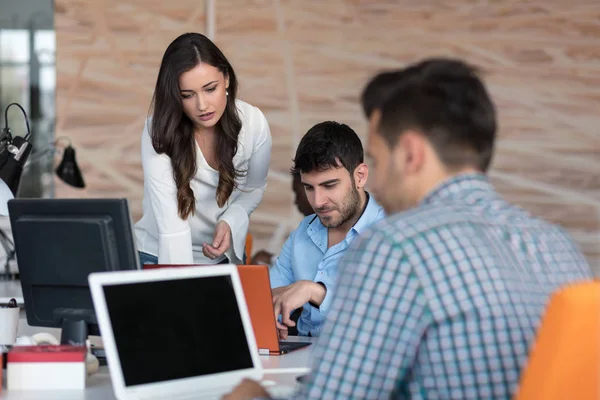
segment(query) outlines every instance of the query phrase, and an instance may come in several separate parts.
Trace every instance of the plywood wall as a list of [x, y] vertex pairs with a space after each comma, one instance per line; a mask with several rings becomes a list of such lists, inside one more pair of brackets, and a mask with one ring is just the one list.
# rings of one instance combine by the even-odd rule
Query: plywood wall
[[[241, 81], [241, 98], [263, 109], [270, 123], [273, 135], [273, 158], [266, 197], [252, 217], [251, 227], [259, 246], [271, 246], [273, 251], [300, 219], [292, 204], [288, 171], [298, 139], [314, 123], [331, 119], [347, 123], [364, 135], [366, 125], [359, 108], [358, 96], [368, 77], [380, 69], [396, 68], [420, 58], [430, 56], [457, 56], [483, 67], [500, 115], [500, 139], [491, 176], [503, 195], [534, 213], [567, 227], [596, 267], [600, 262], [600, 24], [600, 2], [577, 0], [486, 1], [460, 0], [435, 1], [297, 0], [217, 0], [216, 41], [231, 61]], [[58, 52], [57, 135], [68, 135], [76, 146], [88, 187], [83, 193], [56, 181], [57, 197], [128, 197], [135, 217], [140, 216], [143, 184], [138, 142], [162, 55], [169, 42], [184, 31], [204, 32], [204, 3], [198, 0], [163, 1], [159, 0], [55, 0], [55, 12]]]

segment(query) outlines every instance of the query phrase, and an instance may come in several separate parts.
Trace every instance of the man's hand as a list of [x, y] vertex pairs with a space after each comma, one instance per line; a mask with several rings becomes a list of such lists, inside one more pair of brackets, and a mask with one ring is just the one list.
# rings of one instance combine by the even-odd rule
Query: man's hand
[[216, 224], [214, 235], [213, 242], [212, 244], [203, 243], [203, 254], [207, 257], [211, 259], [215, 259], [225, 253], [229, 248], [231, 244], [231, 230], [226, 221], [221, 221]]
[[277, 320], [277, 326], [281, 338], [286, 339], [288, 335], [288, 327], [294, 327], [296, 323], [289, 318], [293, 311], [307, 303], [310, 302], [319, 306], [324, 300], [326, 294], [326, 290], [321, 284], [306, 280], [301, 280], [289, 285], [273, 289], [272, 292], [274, 307], [275, 317], [282, 316], [281, 323]]
[[264, 250], [260, 250], [252, 256], [252, 263], [257, 264], [264, 264], [269, 265], [273, 256], [274, 255]]
[[258, 397], [271, 399], [271, 398], [264, 388], [257, 382], [249, 379], [244, 379], [232, 392], [224, 396], [221, 400], [241, 400], [252, 399]]
[[[276, 313], [275, 315], [276, 319], [276, 324], [278, 332], [279, 338], [282, 339], [287, 339], [288, 335], [288, 327], [279, 322], [278, 316], [280, 316]], [[275, 299], [279, 297], [281, 293], [285, 292], [289, 286], [284, 286], [273, 289], [272, 288], [272, 292], [274, 307], [275, 309]]]

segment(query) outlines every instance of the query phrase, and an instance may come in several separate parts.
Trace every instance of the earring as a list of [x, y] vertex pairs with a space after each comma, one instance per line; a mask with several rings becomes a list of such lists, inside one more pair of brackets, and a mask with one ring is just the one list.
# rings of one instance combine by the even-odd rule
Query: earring
[[226, 96], [228, 96], [228, 94], [229, 94], [227, 90], [226, 91]]

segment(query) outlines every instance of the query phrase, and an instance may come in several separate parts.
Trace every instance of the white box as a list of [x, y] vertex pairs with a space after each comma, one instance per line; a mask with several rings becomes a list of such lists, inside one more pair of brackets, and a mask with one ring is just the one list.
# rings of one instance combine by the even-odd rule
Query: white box
[[16, 346], [8, 354], [6, 376], [8, 391], [19, 390], [84, 390], [86, 385], [86, 368], [85, 359], [86, 351], [85, 347], [63, 346]]

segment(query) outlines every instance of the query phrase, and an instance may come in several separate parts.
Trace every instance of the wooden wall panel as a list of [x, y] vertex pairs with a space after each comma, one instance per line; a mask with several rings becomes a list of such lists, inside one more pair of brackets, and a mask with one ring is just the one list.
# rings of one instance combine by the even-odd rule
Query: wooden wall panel
[[[500, 139], [491, 175], [501, 192], [533, 213], [564, 225], [574, 236], [595, 267], [600, 264], [600, 45], [600, 4], [597, 0], [507, 1], [433, 0], [423, 1], [311, 0], [217, 0], [216, 41], [235, 67], [241, 82], [241, 98], [260, 107], [267, 115], [273, 134], [273, 159], [267, 194], [252, 219], [251, 229], [256, 235], [258, 247], [267, 246], [276, 251], [287, 233], [300, 219], [292, 204], [288, 171], [298, 139], [314, 123], [329, 119], [348, 123], [362, 135], [366, 127], [357, 98], [368, 77], [377, 71], [397, 67], [426, 56], [458, 56], [483, 67], [500, 115]], [[89, 187], [83, 192], [69, 189], [57, 180], [57, 196], [128, 197], [136, 219], [140, 214], [143, 181], [139, 153], [139, 138], [162, 54], [170, 41], [184, 31], [204, 31], [203, 1], [122, 0], [117, 3], [110, 0], [56, 0], [55, 11], [58, 48], [57, 134], [72, 137]]]

